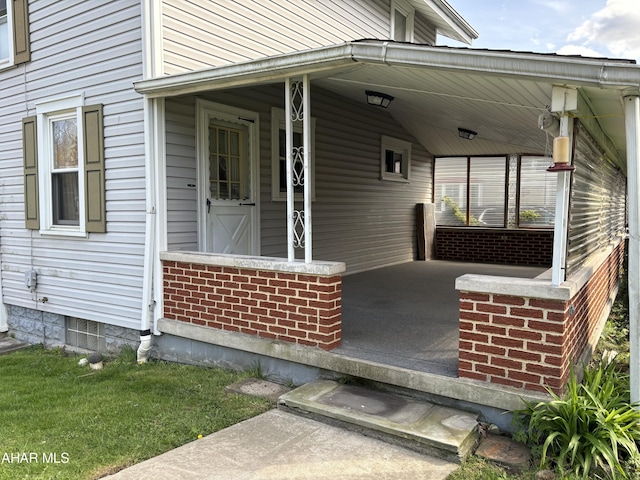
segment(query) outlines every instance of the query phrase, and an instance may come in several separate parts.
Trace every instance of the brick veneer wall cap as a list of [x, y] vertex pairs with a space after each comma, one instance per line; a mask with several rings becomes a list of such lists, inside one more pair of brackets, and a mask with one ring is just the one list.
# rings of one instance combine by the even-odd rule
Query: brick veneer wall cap
[[164, 261], [175, 261], [175, 262], [226, 267], [245, 268], [257, 270], [326, 276], [332, 276], [347, 271], [345, 262], [315, 261], [308, 263], [298, 260], [291, 262], [284, 258], [223, 254], [214, 254], [203, 252], [193, 252], [181, 251], [179, 252], [160, 252], [160, 259]]
[[484, 293], [490, 294], [511, 295], [521, 297], [534, 297], [540, 299], [567, 301], [571, 299], [582, 289], [597, 270], [609, 257], [622, 241], [622, 237], [595, 255], [578, 271], [567, 280], [557, 287], [552, 286], [548, 271], [533, 279], [504, 277], [472, 274], [467, 274], [457, 278], [455, 282], [455, 288], [460, 291]]

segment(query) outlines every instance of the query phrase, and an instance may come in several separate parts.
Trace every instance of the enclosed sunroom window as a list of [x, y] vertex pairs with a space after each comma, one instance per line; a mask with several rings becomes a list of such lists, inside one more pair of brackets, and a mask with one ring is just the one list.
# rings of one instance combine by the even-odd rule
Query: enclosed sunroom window
[[549, 164], [549, 158], [540, 156], [524, 156], [520, 158], [519, 171], [519, 186], [518, 225], [524, 227], [553, 227], [557, 184], [557, 175], [549, 174], [546, 170]]
[[523, 155], [512, 159], [513, 168], [508, 170], [508, 160], [506, 156], [470, 157], [440, 157], [435, 159], [434, 178], [434, 201], [436, 209], [436, 224], [442, 226], [497, 227], [552, 228], [554, 224], [557, 176], [547, 172], [549, 157], [530, 155]]
[[444, 157], [436, 159], [435, 174], [435, 189], [436, 221], [438, 225], [505, 227], [506, 157]]

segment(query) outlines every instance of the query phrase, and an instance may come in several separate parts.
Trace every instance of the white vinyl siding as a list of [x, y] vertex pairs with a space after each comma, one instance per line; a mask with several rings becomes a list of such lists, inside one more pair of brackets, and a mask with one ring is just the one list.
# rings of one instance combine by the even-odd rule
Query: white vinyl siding
[[278, 2], [262, 0], [247, 2], [232, 2], [228, 0], [164, 0], [162, 4], [163, 28], [164, 73], [171, 74], [324, 46], [365, 38], [374, 39], [389, 39], [390, 1], [344, 0], [298, 0], [290, 2]]
[[168, 249], [175, 250], [198, 251], [197, 207], [196, 124], [196, 114], [195, 101], [192, 97], [188, 99], [166, 99], [166, 121], [167, 201]]
[[[140, 324], [145, 222], [143, 108], [142, 98], [132, 88], [133, 82], [142, 78], [141, 27], [141, 8], [138, 0], [99, 3], [68, 0], [64, 2], [30, 2], [31, 62], [0, 73], [0, 166], [0, 175], [3, 181], [0, 191], [0, 246], [2, 250], [2, 284], [5, 303], [94, 321], [138, 329]], [[89, 234], [87, 238], [53, 238], [25, 228], [24, 216], [21, 118], [35, 114], [37, 103], [79, 94], [83, 95], [85, 104], [104, 104], [107, 233]], [[35, 269], [38, 276], [37, 298], [24, 286], [24, 271]], [[47, 302], [35, 302], [45, 296]]]
[[[431, 201], [432, 157], [418, 143], [412, 142], [411, 183], [388, 182], [380, 180], [380, 161], [381, 135], [388, 135], [408, 141], [413, 140], [384, 110], [368, 106], [365, 102], [349, 104], [344, 99], [312, 86], [312, 113], [316, 121], [316, 198], [313, 204], [313, 220], [314, 260], [346, 261], [349, 273], [413, 260], [415, 256], [415, 204]], [[197, 229], [194, 213], [197, 207], [195, 193], [187, 184], [195, 184], [196, 169], [193, 118], [196, 106], [192, 97], [167, 101], [167, 164], [169, 192], [168, 211], [169, 249], [194, 249]], [[241, 108], [251, 108], [260, 114], [260, 180], [261, 254], [267, 256], [286, 257], [286, 204], [271, 199], [271, 106], [281, 108], [283, 104], [282, 85], [245, 89], [207, 96], [209, 100]]]
[[416, 12], [414, 28], [414, 43], [419, 44], [436, 45], [437, 36], [437, 32], [435, 26], [428, 22], [425, 18], [421, 16]]

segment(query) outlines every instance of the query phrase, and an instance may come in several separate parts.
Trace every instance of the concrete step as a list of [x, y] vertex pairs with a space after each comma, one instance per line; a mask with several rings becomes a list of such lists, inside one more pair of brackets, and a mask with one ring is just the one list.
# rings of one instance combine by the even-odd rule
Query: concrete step
[[0, 337], [0, 355], [6, 354], [25, 348], [29, 347], [29, 344], [20, 341], [8, 336], [3, 336], [5, 337]]
[[451, 461], [459, 462], [470, 453], [478, 440], [478, 419], [476, 414], [441, 406], [399, 395], [389, 393], [358, 385], [343, 384], [328, 380], [318, 380], [299, 387], [281, 396], [278, 403], [279, 408], [332, 424], [337, 425], [417, 451]]

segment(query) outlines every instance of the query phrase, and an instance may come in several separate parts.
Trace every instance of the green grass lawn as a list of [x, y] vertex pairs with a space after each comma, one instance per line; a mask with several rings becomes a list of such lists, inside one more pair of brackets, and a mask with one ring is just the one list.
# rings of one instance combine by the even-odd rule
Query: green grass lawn
[[95, 371], [77, 365], [80, 357], [69, 356], [58, 350], [48, 351], [37, 346], [0, 357], [0, 479], [85, 479], [98, 478], [166, 451], [271, 409], [270, 401], [253, 397], [224, 393], [225, 386], [252, 375], [214, 369], [159, 362], [136, 365], [134, 351], [128, 350], [112, 361], [106, 363], [104, 369]]

